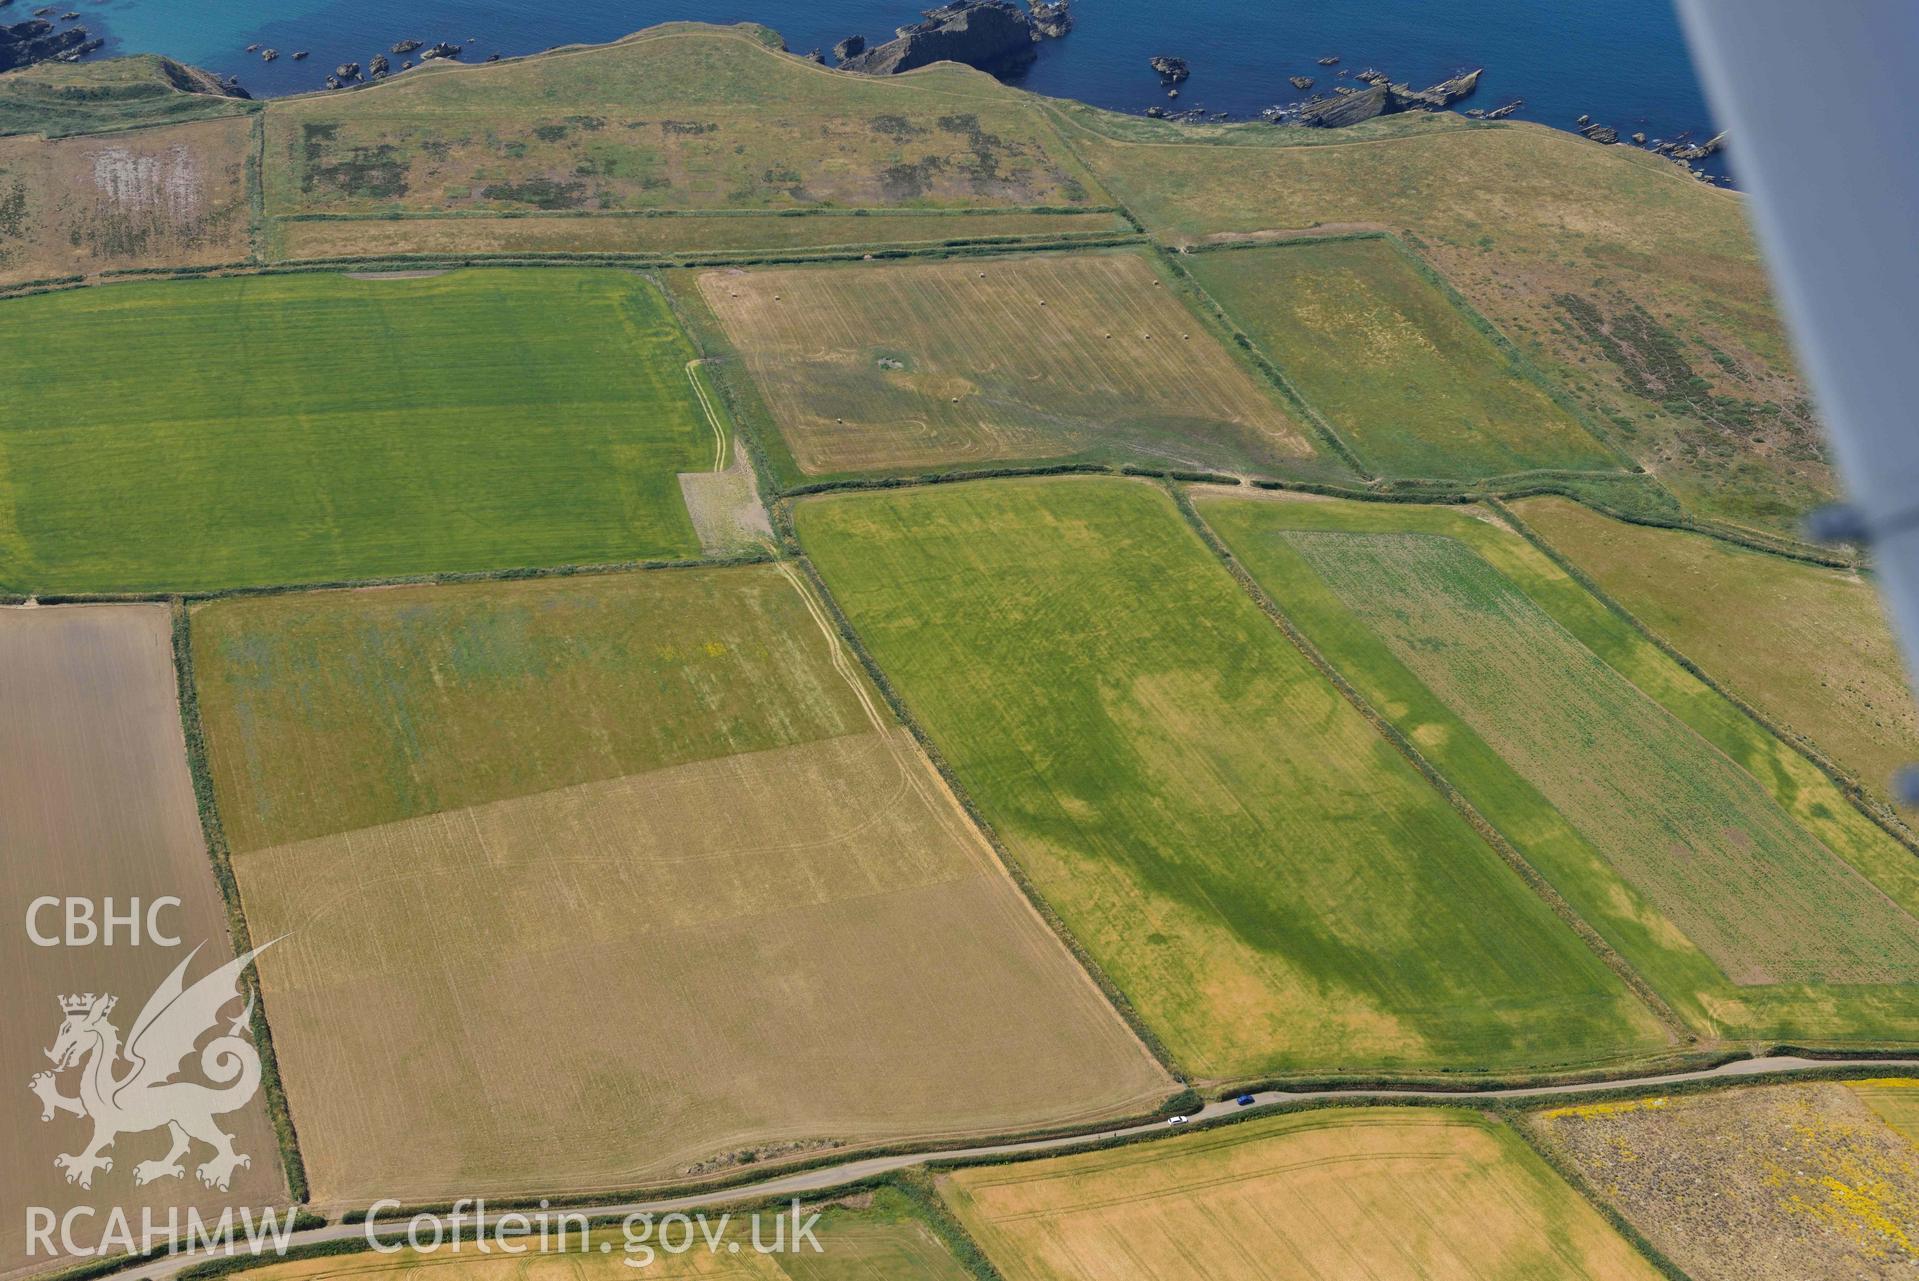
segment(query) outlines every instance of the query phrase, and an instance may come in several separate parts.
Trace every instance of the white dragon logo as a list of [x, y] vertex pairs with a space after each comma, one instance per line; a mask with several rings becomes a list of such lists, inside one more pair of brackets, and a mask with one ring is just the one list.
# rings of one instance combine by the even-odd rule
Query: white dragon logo
[[[220, 1012], [241, 995], [240, 975], [270, 942], [239, 957], [187, 987], [183, 976], [200, 947], [196, 947], [155, 990], [133, 1023], [123, 1050], [118, 1029], [108, 1019], [117, 998], [91, 993], [60, 998], [64, 1019], [53, 1047], [45, 1052], [55, 1068], [35, 1074], [29, 1086], [42, 1103], [44, 1122], [63, 1112], [94, 1121], [93, 1137], [83, 1151], [53, 1158], [69, 1182], [90, 1189], [95, 1171], [112, 1171], [112, 1159], [104, 1154], [119, 1135], [167, 1127], [172, 1141], [166, 1156], [134, 1166], [135, 1185], [184, 1176], [182, 1161], [194, 1139], [214, 1147], [214, 1155], [196, 1168], [200, 1181], [210, 1188], [227, 1191], [234, 1170], [251, 1164], [213, 1120], [248, 1103], [262, 1081], [259, 1051], [244, 1037], [254, 1000], [199, 1052], [200, 1069], [213, 1086], [175, 1078], [203, 1035], [221, 1023]], [[56, 1076], [82, 1064], [77, 1097], [59, 1094]], [[129, 1066], [123, 1074], [115, 1071], [123, 1057]]]

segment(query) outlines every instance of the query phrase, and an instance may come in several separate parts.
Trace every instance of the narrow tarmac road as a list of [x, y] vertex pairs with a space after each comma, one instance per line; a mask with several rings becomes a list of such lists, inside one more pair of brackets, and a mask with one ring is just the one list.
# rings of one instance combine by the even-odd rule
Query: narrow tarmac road
[[[1816, 1071], [1852, 1063], [1883, 1068], [1889, 1076], [1919, 1070], [1919, 1059], [1825, 1060], [1780, 1056], [1737, 1060], [1711, 1068], [1639, 1077], [1552, 1086], [1447, 1090], [1404, 1088], [1256, 1092], [1247, 1106], [1231, 1100], [1209, 1104], [1190, 1115], [1188, 1125], [1175, 1126], [1159, 1121], [1061, 1137], [867, 1157], [684, 1196], [654, 1200], [597, 1202], [564, 1208], [594, 1218], [642, 1213], [661, 1214], [749, 1202], [819, 1194], [852, 1182], [933, 1161], [964, 1160], [1032, 1153], [1065, 1152], [1120, 1137], [1178, 1131], [1224, 1117], [1252, 1113], [1284, 1103], [1364, 1099], [1385, 1104], [1397, 1099], [1446, 1099], [1469, 1105], [1474, 1101], [1648, 1089], [1694, 1081]], [[111, 1274], [126, 1281], [166, 1281], [190, 1265], [228, 1252], [219, 1250], [169, 1256]], [[332, 1224], [291, 1234], [295, 1246], [365, 1238], [366, 1224]], [[378, 1219], [377, 1228], [386, 1237], [405, 1229], [407, 1217]]]

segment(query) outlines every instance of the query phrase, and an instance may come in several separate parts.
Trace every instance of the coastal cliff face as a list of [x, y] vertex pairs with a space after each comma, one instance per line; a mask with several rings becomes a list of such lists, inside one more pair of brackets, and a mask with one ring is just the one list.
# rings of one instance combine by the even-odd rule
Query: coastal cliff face
[[1029, 13], [1006, 0], [962, 0], [927, 12], [926, 21], [902, 30], [898, 38], [849, 57], [840, 63], [841, 70], [877, 75], [894, 74], [941, 61], [954, 61], [990, 70], [1031, 56], [1033, 43], [1038, 37]]

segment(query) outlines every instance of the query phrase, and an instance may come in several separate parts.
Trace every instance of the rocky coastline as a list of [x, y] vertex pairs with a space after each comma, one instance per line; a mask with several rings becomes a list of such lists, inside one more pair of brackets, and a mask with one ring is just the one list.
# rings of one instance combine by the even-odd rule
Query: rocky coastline
[[924, 12], [921, 22], [896, 28], [895, 39], [867, 48], [863, 37], [849, 37], [844, 46], [857, 39], [862, 47], [839, 58], [839, 70], [870, 75], [895, 74], [940, 61], [956, 61], [988, 71], [1002, 72], [1016, 68], [1033, 57], [1035, 43], [1065, 34], [1072, 22], [1068, 0], [1035, 0], [1023, 6], [1010, 0], [959, 0]]

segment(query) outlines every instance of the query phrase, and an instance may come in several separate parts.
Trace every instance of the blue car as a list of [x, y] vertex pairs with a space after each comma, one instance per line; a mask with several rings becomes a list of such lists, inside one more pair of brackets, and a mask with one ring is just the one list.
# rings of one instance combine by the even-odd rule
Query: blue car
[[1252, 1094], [1242, 1094], [1235, 1100], [1238, 1106], [1243, 1107], [1254, 1105], [1255, 1099]]

